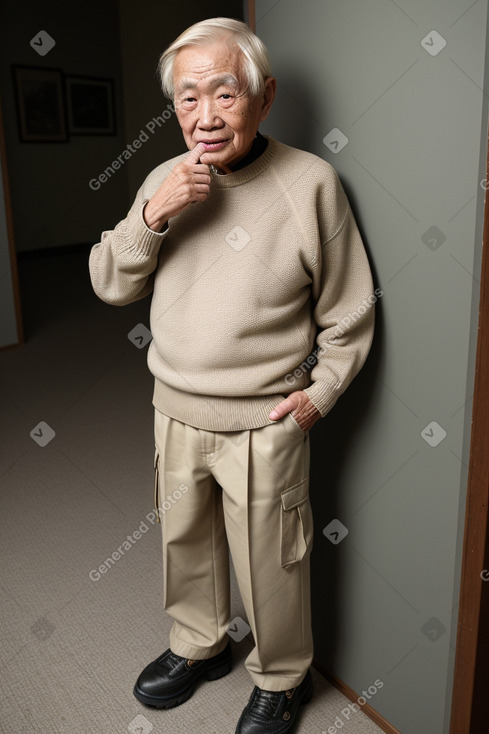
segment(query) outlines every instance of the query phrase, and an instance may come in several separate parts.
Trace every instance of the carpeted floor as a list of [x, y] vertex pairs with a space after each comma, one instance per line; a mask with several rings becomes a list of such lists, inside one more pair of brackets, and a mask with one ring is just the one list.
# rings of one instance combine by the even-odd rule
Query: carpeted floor
[[[162, 609], [161, 527], [148, 519], [153, 507], [153, 437], [152, 378], [146, 366], [147, 345], [141, 348], [126, 336], [138, 324], [149, 326], [149, 299], [121, 308], [103, 304], [92, 292], [87, 267], [88, 249], [23, 260], [19, 263], [26, 345], [0, 353], [0, 492], [0, 529], [2, 560], [2, 642], [0, 731], [12, 734], [101, 734], [162, 732], [212, 734], [232, 734], [253, 687], [243, 663], [253, 644], [250, 636], [231, 642], [235, 661], [232, 673], [216, 682], [201, 682], [192, 698], [180, 707], [164, 712], [146, 708], [133, 697], [132, 688], [141, 669], [167, 648], [171, 620]], [[350, 702], [314, 670], [315, 696], [302, 710], [297, 732], [325, 734], [339, 716], [342, 734], [377, 734], [381, 732], [362, 712], [341, 714]], [[233, 574], [233, 616], [246, 619]], [[119, 557], [103, 574], [96, 570], [121, 546]]]

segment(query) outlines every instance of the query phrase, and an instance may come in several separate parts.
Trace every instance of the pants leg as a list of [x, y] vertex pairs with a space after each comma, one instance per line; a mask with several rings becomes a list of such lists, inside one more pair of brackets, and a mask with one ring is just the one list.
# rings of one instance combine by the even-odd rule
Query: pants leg
[[309, 493], [310, 440], [291, 416], [287, 415], [276, 423], [238, 434], [243, 443], [237, 450], [236, 433], [222, 432], [218, 435], [219, 454], [213, 471], [223, 489], [223, 500], [226, 531], [241, 595], [256, 645], [244, 662], [255, 685], [266, 690], [280, 691], [297, 686], [303, 679], [312, 661], [313, 653], [310, 598], [310, 556], [313, 538], [313, 524]]
[[198, 429], [175, 420], [155, 410], [155, 439], [158, 467], [159, 516], [161, 521], [163, 546], [163, 607], [174, 620], [170, 633], [170, 649], [177, 654], [193, 659], [204, 659], [214, 656], [224, 649], [229, 640], [226, 630], [230, 621], [230, 599], [229, 552], [224, 527], [221, 491], [207, 464], [207, 454]]

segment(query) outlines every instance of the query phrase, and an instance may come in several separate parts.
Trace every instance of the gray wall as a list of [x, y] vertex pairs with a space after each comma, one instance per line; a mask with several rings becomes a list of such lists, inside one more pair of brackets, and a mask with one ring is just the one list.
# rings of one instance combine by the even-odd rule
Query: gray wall
[[[457, 620], [477, 317], [484, 189], [478, 184], [484, 176], [487, 138], [487, 94], [483, 96], [487, 13], [486, 3], [461, 0], [397, 3], [380, 0], [302, 0], [256, 0], [256, 32], [268, 46], [279, 88], [270, 118], [260, 129], [289, 144], [319, 154], [337, 169], [354, 209], [371, 260], [375, 284], [385, 292], [378, 304], [376, 339], [365, 367], [328, 416], [313, 428], [311, 495], [316, 524], [313, 557], [313, 609], [316, 655], [326, 668], [360, 694], [380, 678], [384, 685], [368, 702], [405, 734], [448, 732]], [[345, 525], [349, 534], [334, 546], [322, 531], [334, 517]], [[333, 153], [322, 141], [332, 128], [339, 128], [349, 141], [343, 149]], [[440, 428], [427, 428], [434, 420], [447, 434], [436, 446], [428, 445], [442, 435]], [[431, 31], [436, 30], [447, 42], [442, 50]], [[431, 55], [420, 43], [427, 36], [428, 48], [439, 53]]]

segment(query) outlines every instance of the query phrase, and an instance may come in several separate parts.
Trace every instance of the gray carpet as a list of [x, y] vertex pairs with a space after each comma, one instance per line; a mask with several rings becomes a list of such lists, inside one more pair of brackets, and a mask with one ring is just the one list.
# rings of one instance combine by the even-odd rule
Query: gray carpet
[[[232, 673], [216, 682], [201, 682], [192, 698], [180, 707], [167, 711], [148, 710], [133, 697], [132, 688], [141, 669], [167, 648], [171, 620], [162, 609], [161, 528], [146, 518], [153, 504], [153, 439], [152, 378], [146, 366], [147, 346], [140, 350], [126, 336], [139, 322], [149, 326], [149, 300], [121, 308], [105, 305], [92, 293], [87, 270], [87, 252], [73, 252], [19, 262], [26, 341], [25, 346], [0, 353], [0, 401], [1, 427], [0, 485], [1, 489], [0, 528], [2, 560], [1, 703], [0, 731], [9, 733], [110, 734], [159, 732], [213, 734], [232, 733], [253, 687], [243, 663], [252, 646], [251, 638], [231, 642], [235, 661]], [[339, 716], [343, 734], [376, 734], [382, 731], [360, 711], [351, 715], [349, 722], [341, 712], [350, 702], [314, 670], [315, 696], [302, 710], [297, 732], [324, 734]], [[129, 536], [131, 545], [104, 574], [90, 576]], [[233, 616], [245, 617], [233, 573]]]

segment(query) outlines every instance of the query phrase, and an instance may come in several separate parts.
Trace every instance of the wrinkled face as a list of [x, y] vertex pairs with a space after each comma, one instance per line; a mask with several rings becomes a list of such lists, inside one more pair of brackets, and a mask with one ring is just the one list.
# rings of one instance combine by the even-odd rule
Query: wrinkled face
[[267, 78], [264, 95], [252, 97], [247, 90], [245, 78], [241, 68], [242, 51], [223, 37], [222, 41], [199, 46], [189, 45], [179, 50], [174, 61], [174, 102], [175, 110], [187, 147], [191, 150], [201, 141], [210, 143], [200, 159], [202, 163], [215, 165], [226, 173], [230, 172], [228, 166], [236, 163], [249, 152], [260, 121], [266, 119], [273, 100], [276, 82], [272, 77]]

